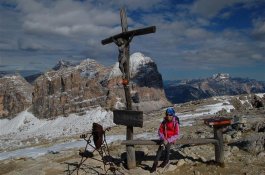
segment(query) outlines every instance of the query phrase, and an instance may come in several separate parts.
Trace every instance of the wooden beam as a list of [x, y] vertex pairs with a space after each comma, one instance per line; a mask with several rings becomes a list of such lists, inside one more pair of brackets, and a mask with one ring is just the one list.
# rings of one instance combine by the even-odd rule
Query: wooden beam
[[105, 39], [100, 42], [104, 45], [114, 42], [112, 41], [113, 37], [114, 39], [121, 38], [129, 38], [131, 36], [136, 36], [143, 35], [151, 33], [155, 33], [156, 31], [156, 26], [150, 26], [152, 27], [148, 27], [134, 30], [123, 32], [119, 34], [113, 36]]
[[[207, 139], [203, 138], [199, 138], [195, 139], [178, 139], [175, 144], [177, 145], [180, 144], [192, 144], [196, 145], [207, 144], [217, 144], [218, 142], [218, 140], [210, 138]], [[123, 145], [157, 145], [161, 144], [161, 140], [155, 139], [153, 140], [125, 140], [120, 143]]]

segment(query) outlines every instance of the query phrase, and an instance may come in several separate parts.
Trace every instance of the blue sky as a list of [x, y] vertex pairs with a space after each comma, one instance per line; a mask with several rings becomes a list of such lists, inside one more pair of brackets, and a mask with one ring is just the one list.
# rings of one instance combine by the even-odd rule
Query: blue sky
[[101, 40], [121, 32], [119, 10], [122, 6], [126, 7], [129, 26], [129, 30], [156, 25], [157, 29], [156, 33], [142, 36], [134, 37], [130, 47], [131, 53], [141, 52], [155, 61], [164, 80], [200, 78], [209, 77], [213, 74], [221, 72], [228, 73], [233, 77], [245, 77], [265, 81], [265, 0], [259, 0], [185, 0], [181, 1], [173, 0], [86, 0], [81, 1], [75, 0], [0, 0], [0, 71], [9, 70], [33, 70], [48, 71], [61, 59], [76, 61], [91, 58], [106, 66], [111, 66], [117, 61], [118, 51], [115, 44], [101, 45]]

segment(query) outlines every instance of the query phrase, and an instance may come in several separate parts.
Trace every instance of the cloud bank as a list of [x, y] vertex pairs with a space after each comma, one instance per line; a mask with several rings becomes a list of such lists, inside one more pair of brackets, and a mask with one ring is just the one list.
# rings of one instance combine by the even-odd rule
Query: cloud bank
[[0, 5], [0, 64], [4, 65], [0, 69], [37, 69], [45, 71], [51, 68], [59, 59], [80, 60], [88, 57], [96, 60], [105, 65], [112, 65], [117, 61], [118, 51], [115, 44], [101, 45], [101, 40], [121, 32], [119, 12], [120, 7], [126, 7], [130, 30], [154, 25], [158, 28], [156, 33], [133, 38], [131, 45], [131, 52], [142, 52], [155, 60], [164, 79], [178, 79], [204, 76], [219, 71], [226, 71], [237, 76], [250, 76], [250, 78], [265, 79], [265, 74], [260, 67], [265, 65], [265, 15], [262, 9], [265, 3], [259, 0], [233, 0], [215, 1], [199, 0], [186, 3], [181, 3], [172, 0], [134, 1], [125, 0], [95, 1], [81, 1], [67, 0], [61, 1], [45, 0], [1, 0]]

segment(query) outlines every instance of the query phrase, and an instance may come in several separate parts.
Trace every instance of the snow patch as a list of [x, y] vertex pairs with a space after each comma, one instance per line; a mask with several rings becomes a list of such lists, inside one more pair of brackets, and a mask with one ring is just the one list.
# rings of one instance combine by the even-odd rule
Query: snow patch
[[222, 110], [226, 110], [229, 113], [233, 108], [234, 110], [233, 104], [232, 106], [228, 100], [230, 98], [227, 96], [221, 96], [219, 97], [213, 97], [214, 100], [219, 101], [215, 104], [214, 104], [202, 106], [196, 109], [194, 112], [190, 113], [191, 112], [185, 113], [177, 113], [177, 117], [178, 116], [180, 120], [181, 126], [191, 126], [194, 121], [190, 120], [192, 119], [200, 117], [207, 115], [213, 115], [217, 113]]
[[[0, 160], [11, 159], [26, 157], [36, 158], [40, 156], [44, 155], [48, 153], [51, 153], [63, 151], [70, 149], [77, 148], [84, 148], [86, 144], [87, 143], [83, 140], [71, 140], [73, 141], [62, 143], [61, 143], [48, 147], [33, 147], [15, 150], [16, 151], [9, 151], [0, 153]], [[125, 135], [108, 135], [107, 134], [106, 139], [107, 144], [109, 144], [116, 141], [125, 140]], [[137, 139], [144, 139], [148, 138], [149, 139], [158, 139], [158, 137], [157, 133], [143, 133], [141, 134], [135, 135], [136, 140]], [[93, 150], [89, 145], [88, 148], [89, 151], [93, 151]]]
[[[139, 68], [144, 66], [149, 63], [153, 63], [154, 62], [151, 58], [146, 56], [143, 54], [139, 52], [137, 52], [133, 54], [130, 57], [130, 73], [133, 74], [134, 74], [139, 71], [138, 70]], [[110, 78], [121, 76], [122, 74], [119, 68], [119, 62], [116, 62], [112, 69], [110, 73]]]
[[130, 71], [133, 72], [137, 72], [139, 68], [149, 63], [151, 63], [154, 61], [151, 58], [146, 56], [139, 52], [137, 52], [133, 54], [130, 57]]
[[263, 98], [265, 94], [265, 93], [259, 93], [255, 94], [255, 95], [261, 98]]
[[67, 136], [67, 137], [90, 131], [93, 123], [101, 123], [105, 127], [109, 127], [115, 125], [113, 122], [113, 115], [111, 111], [107, 111], [100, 107], [87, 111], [84, 115], [80, 116], [75, 114], [71, 114], [67, 117], [59, 117], [53, 120], [40, 119], [36, 118], [33, 114], [27, 111], [23, 111], [14, 118], [10, 120], [6, 119], [0, 120], [0, 147], [3, 149], [12, 147], [16, 147], [23, 146], [21, 142], [26, 140], [30, 138], [39, 138], [52, 139], [57, 138], [63, 136]]

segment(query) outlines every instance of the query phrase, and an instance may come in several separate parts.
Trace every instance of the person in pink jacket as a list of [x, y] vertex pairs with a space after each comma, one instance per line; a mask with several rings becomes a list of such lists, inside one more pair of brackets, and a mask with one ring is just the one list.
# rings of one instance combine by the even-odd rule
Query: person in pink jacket
[[160, 125], [159, 129], [158, 130], [158, 134], [162, 143], [159, 147], [158, 152], [157, 150], [157, 155], [150, 172], [152, 173], [152, 172], [156, 171], [156, 170], [158, 163], [159, 160], [164, 149], [165, 147], [165, 156], [162, 163], [161, 163], [159, 167], [165, 167], [168, 163], [169, 162], [170, 150], [171, 145], [175, 143], [179, 136], [179, 121], [177, 117], [175, 116], [175, 112], [173, 108], [167, 108], [166, 113], [166, 117], [165, 115], [164, 119]]

